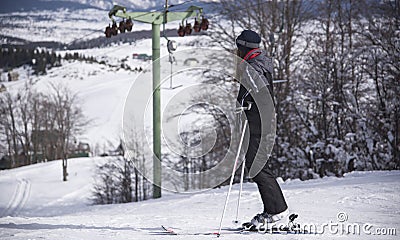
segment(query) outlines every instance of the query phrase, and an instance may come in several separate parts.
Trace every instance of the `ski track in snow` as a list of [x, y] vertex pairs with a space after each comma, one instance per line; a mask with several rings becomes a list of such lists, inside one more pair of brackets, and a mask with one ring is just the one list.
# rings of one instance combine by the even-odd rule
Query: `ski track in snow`
[[23, 179], [17, 179], [18, 182], [13, 195], [12, 196], [7, 206], [4, 210], [1, 215], [2, 217], [9, 216], [17, 216], [18, 214], [24, 207], [29, 198], [31, 186], [31, 182], [27, 179], [21, 178]]

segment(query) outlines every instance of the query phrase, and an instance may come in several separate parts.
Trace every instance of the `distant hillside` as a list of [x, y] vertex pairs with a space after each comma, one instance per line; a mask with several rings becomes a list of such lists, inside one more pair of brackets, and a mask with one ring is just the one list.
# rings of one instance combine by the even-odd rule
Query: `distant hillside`
[[0, 3], [0, 13], [5, 13], [25, 11], [46, 10], [55, 10], [60, 8], [77, 9], [93, 8], [97, 8], [97, 7], [84, 4], [78, 2], [66, 1], [53, 1], [33, 0], [2, 0]]
[[[120, 0], [116, 1], [110, 0], [2, 0], [0, 3], [0, 13], [6, 13], [26, 11], [54, 10], [62, 8], [73, 9], [77, 9], [94, 8], [98, 9], [107, 10], [111, 9], [114, 4], [122, 5], [130, 9], [141, 10], [158, 9], [162, 9], [165, 3], [165, 0]], [[197, 0], [193, 1], [175, 0], [170, 0], [169, 3], [171, 5], [178, 5], [181, 7], [189, 6], [195, 4], [204, 6], [204, 2], [207, 3], [213, 1], [201, 1]]]

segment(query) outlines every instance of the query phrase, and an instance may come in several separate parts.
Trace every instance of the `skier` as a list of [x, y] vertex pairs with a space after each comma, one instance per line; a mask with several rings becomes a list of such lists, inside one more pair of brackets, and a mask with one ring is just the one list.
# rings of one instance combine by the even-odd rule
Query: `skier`
[[245, 160], [245, 164], [250, 176], [257, 185], [263, 204], [264, 208], [262, 213], [258, 214], [248, 223], [244, 224], [245, 228], [255, 227], [257, 229], [270, 223], [276, 223], [286, 219], [289, 213], [286, 202], [280, 187], [267, 163], [269, 156], [267, 149], [270, 145], [274, 143], [274, 136], [271, 130], [271, 126], [273, 123], [274, 113], [273, 109], [274, 105], [273, 98], [272, 60], [266, 56], [265, 52], [259, 48], [261, 37], [255, 32], [251, 30], [245, 30], [236, 38], [237, 54], [243, 61], [238, 65], [239, 69], [240, 87], [237, 100], [244, 111], [248, 121], [250, 133]]

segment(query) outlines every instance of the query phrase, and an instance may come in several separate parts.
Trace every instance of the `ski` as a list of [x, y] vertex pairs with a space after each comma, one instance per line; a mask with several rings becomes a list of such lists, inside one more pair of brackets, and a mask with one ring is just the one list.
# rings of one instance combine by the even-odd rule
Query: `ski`
[[[164, 234], [169, 235], [186, 235], [184, 236], [191, 235], [213, 235], [217, 236], [218, 234], [218, 232], [191, 232], [185, 231], [178, 229], [161, 225], [162, 230], [164, 230]], [[228, 231], [230, 232], [225, 232], [228, 233], [235, 233], [232, 231]], [[235, 231], [238, 232], [240, 231]]]
[[252, 229], [236, 228], [226, 229], [225, 227], [224, 231], [228, 231], [240, 233], [242, 234], [245, 233], [252, 234], [250, 233], [257, 234], [271, 234], [276, 235], [274, 234], [281, 235], [300, 235], [307, 234], [305, 235], [312, 234], [316, 234], [318, 233], [311, 232], [304, 230], [299, 229], [295, 230], [287, 228], [283, 228], [279, 229], [280, 228], [262, 229], [258, 230], [256, 229]]
[[172, 235], [178, 235], [176, 231], [173, 229], [172, 228], [161, 225], [162, 229], [166, 231], [166, 233], [168, 233]]
[[276, 228], [264, 230], [256, 230], [252, 229], [250, 230], [246, 230], [242, 228], [223, 228], [220, 234], [218, 231], [212, 232], [195, 232], [185, 231], [175, 228], [169, 227], [162, 225], [161, 226], [162, 230], [165, 235], [181, 235], [186, 236], [207, 235], [211, 235], [215, 236], [231, 234], [239, 234], [243, 235], [252, 234], [257, 234], [290, 235], [315, 234], [316, 233], [314, 233], [302, 230], [291, 230], [286, 228], [284, 229], [280, 229]]

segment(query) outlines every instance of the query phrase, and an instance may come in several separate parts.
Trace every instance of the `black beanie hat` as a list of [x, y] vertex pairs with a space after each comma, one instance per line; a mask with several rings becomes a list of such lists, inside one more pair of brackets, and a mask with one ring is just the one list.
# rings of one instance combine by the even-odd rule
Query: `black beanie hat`
[[236, 42], [236, 44], [240, 51], [247, 52], [255, 48], [259, 48], [259, 45], [261, 41], [261, 37], [255, 32], [251, 30], [245, 30], [237, 37]]

